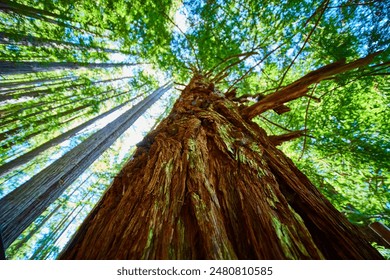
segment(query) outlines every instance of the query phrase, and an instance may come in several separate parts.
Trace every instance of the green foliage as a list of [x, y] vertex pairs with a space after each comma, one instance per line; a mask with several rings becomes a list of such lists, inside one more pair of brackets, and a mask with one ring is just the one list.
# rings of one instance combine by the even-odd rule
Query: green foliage
[[[317, 88], [316, 95], [323, 96], [321, 104], [313, 104], [308, 112], [307, 125], [311, 137], [306, 139], [306, 145], [303, 149], [303, 140], [298, 140], [293, 143], [286, 143], [284, 149], [296, 162], [299, 167], [308, 175], [339, 210], [346, 214], [351, 221], [358, 224], [368, 224], [374, 221], [380, 221], [385, 224], [389, 225], [390, 211], [389, 212], [390, 191], [389, 187], [390, 177], [389, 173], [390, 169], [388, 160], [390, 151], [389, 140], [388, 108], [389, 101], [386, 93], [387, 81], [384, 77], [378, 76], [374, 78], [368, 77], [349, 83], [348, 79], [354, 79], [354, 77], [345, 78], [342, 87], [338, 87], [340, 83], [339, 81]], [[293, 115], [288, 124], [295, 129], [301, 128], [305, 115]], [[299, 106], [304, 108], [308, 101]], [[304, 153], [301, 157], [301, 152], [304, 148]]]
[[[291, 112], [281, 115], [269, 110], [255, 119], [270, 134], [282, 134], [289, 130], [308, 129], [307, 137], [283, 144], [282, 148], [309, 177], [337, 208], [356, 224], [368, 224], [376, 220], [390, 226], [389, 153], [389, 80], [390, 7], [383, 1], [367, 1], [363, 4], [351, 0], [269, 1], [233, 1], [219, 0], [185, 1], [160, 0], [156, 1], [97, 0], [8, 0], [9, 9], [0, 10], [0, 61], [61, 62], [85, 63], [85, 69], [60, 69], [48, 72], [33, 71], [22, 75], [6, 75], [0, 78], [0, 164], [10, 161], [68, 130], [160, 84], [162, 79], [157, 77], [156, 73], [182, 84], [187, 82], [195, 72], [201, 72], [216, 83], [221, 92], [236, 86], [238, 96], [268, 94], [298, 79], [314, 69], [345, 58], [349, 61], [377, 51], [384, 51], [367, 67], [351, 71], [322, 82], [311, 89], [310, 95], [320, 99], [320, 103], [306, 97], [290, 102]], [[79, 181], [28, 228], [7, 252], [11, 258], [54, 258], [63, 244], [59, 236], [70, 236], [76, 226], [68, 222], [74, 220], [79, 224], [92, 205], [80, 202], [83, 195], [98, 197], [126, 158], [117, 145], [93, 169], [83, 191], [72, 200], [71, 192], [83, 182]], [[4, 195], [24, 182], [58, 156], [92, 133], [96, 128], [90, 128], [69, 140], [69, 146], [56, 146], [14, 171], [0, 178], [0, 197]], [[103, 69], [88, 67], [89, 63], [146, 63], [135, 67]], [[174, 20], [179, 13], [186, 19], [185, 25]], [[168, 112], [173, 100], [162, 110]], [[257, 100], [249, 100], [245, 105], [251, 104]]]
[[386, 248], [383, 246], [381, 246], [375, 243], [371, 244], [381, 253], [386, 260], [390, 260], [390, 249]]

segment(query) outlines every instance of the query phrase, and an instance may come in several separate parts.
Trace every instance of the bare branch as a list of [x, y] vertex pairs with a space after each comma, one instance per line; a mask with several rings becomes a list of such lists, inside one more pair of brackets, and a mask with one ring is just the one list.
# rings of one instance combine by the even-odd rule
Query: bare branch
[[270, 141], [276, 146], [280, 145], [285, 142], [292, 140], [293, 140], [302, 136], [306, 136], [306, 130], [302, 130], [300, 131], [294, 131], [286, 134], [269, 136]]
[[272, 50], [268, 53], [257, 63], [248, 70], [239, 78], [231, 85], [227, 91], [229, 92], [238, 82], [242, 80], [251, 72], [252, 72], [255, 67], [256, 67], [268, 58], [268, 57], [282, 46], [286, 43], [283, 43], [279, 45], [279, 46]]
[[[228, 65], [215, 75], [213, 79], [211, 79], [211, 81], [216, 82], [221, 80], [221, 77], [225, 77], [228, 75], [225, 75], [227, 70], [232, 67], [240, 63], [245, 60], [251, 56], [258, 53], [254, 52], [248, 52], [248, 53], [237, 55], [235, 56], [237, 57], [244, 56], [244, 57], [235, 62]], [[235, 58], [233, 57], [228, 58], [225, 62], [229, 60]], [[222, 62], [218, 65], [220, 65], [224, 62]], [[211, 74], [210, 71], [207, 73]], [[217, 66], [213, 68], [214, 70]]]
[[275, 126], [286, 131], [293, 132], [293, 131], [282, 126], [270, 120], [263, 116], [260, 116], [261, 118]]
[[[223, 60], [208, 71], [206, 72], [204, 76], [207, 77], [209, 77], [214, 70], [222, 64], [232, 59], [237, 58], [243, 56], [250, 56], [255, 54], [259, 54], [256, 52], [247, 52], [245, 53], [241, 53], [229, 56], [223, 59]], [[217, 76], [216, 74], [215, 76]]]
[[244, 108], [241, 112], [243, 117], [250, 119], [266, 111], [277, 107], [285, 103], [303, 96], [308, 92], [310, 85], [317, 83], [329, 77], [357, 68], [365, 66], [371, 62], [374, 58], [382, 52], [376, 52], [365, 57], [346, 64], [344, 60], [332, 63], [309, 73], [308, 74], [280, 90], [266, 96], [258, 102], [248, 107]]
[[[321, 99], [316, 97], [312, 95], [308, 95], [306, 94], [302, 96], [305, 97], [306, 97], [315, 101], [318, 103], [321, 102]], [[317, 87], [317, 84], [314, 86]]]
[[341, 8], [353, 6], [359, 6], [370, 5], [377, 2], [381, 2], [383, 0], [378, 0], [380, 1], [373, 1], [358, 3], [352, 3], [336, 6], [329, 6], [328, 9], [339, 8]]
[[[311, 98], [309, 98], [308, 101], [306, 108], [305, 115], [304, 125], [304, 129], [306, 132], [307, 128], [308, 112], [311, 100]], [[301, 154], [299, 158], [297, 159], [300, 160], [302, 158], [306, 148], [306, 137], [304, 137], [303, 145]], [[306, 95], [310, 97], [312, 97], [313, 96], [318, 84], [315, 84], [315, 85], [310, 95]]]

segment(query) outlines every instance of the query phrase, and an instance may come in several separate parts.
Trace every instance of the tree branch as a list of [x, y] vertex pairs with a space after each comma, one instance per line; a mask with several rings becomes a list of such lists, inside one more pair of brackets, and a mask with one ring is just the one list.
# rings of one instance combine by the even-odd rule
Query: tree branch
[[253, 71], [254, 67], [255, 68], [267, 59], [270, 55], [276, 51], [282, 46], [286, 43], [283, 43], [279, 45], [279, 46], [272, 50], [268, 53], [258, 62], [253, 66], [246, 71], [241, 77], [234, 81], [234, 83], [228, 88], [227, 92], [229, 92], [235, 85], [246, 77], [249, 73]]
[[[225, 77], [226, 71], [230, 68], [240, 63], [245, 60], [251, 56], [258, 53], [254, 52], [250, 52], [248, 53], [243, 54], [239, 55], [236, 55], [236, 57], [245, 56], [237, 61], [228, 65], [214, 76], [215, 77], [211, 79], [212, 82], [216, 82], [221, 80], [221, 77]], [[229, 60], [233, 58], [234, 57], [230, 57]], [[217, 66], [213, 68], [214, 70]], [[222, 61], [221, 64], [223, 63]]]
[[306, 136], [306, 130], [301, 130], [299, 131], [295, 131], [285, 134], [279, 135], [275, 135], [269, 136], [270, 141], [276, 146], [280, 145], [285, 142], [292, 140], [293, 140], [302, 136]]
[[280, 106], [287, 102], [294, 100], [300, 97], [305, 96], [309, 89], [309, 86], [332, 76], [338, 74], [357, 68], [365, 66], [371, 62], [381, 52], [377, 52], [349, 63], [345, 63], [345, 59], [341, 61], [334, 62], [311, 72], [287, 86], [273, 93], [266, 96], [258, 102], [250, 106], [243, 109], [241, 113], [244, 118], [250, 119], [266, 111]]
[[341, 8], [354, 6], [358, 6], [371, 5], [375, 3], [376, 2], [381, 2], [379, 1], [371, 1], [367, 2], [357, 3], [352, 3], [336, 6], [329, 6], [328, 9]]
[[[311, 98], [309, 98], [308, 101], [306, 108], [305, 115], [304, 125], [304, 129], [306, 132], [307, 128], [308, 113], [309, 109], [311, 100]], [[301, 154], [299, 158], [297, 159], [299, 160], [303, 157], [306, 147], [306, 142], [307, 144], [306, 137], [304, 137], [303, 145]], [[311, 97], [313, 96], [318, 84], [315, 84], [315, 85], [310, 95], [308, 95], [306, 96]]]
[[275, 126], [286, 131], [293, 132], [293, 131], [282, 126], [270, 120], [263, 116], [260, 116], [261, 118]]

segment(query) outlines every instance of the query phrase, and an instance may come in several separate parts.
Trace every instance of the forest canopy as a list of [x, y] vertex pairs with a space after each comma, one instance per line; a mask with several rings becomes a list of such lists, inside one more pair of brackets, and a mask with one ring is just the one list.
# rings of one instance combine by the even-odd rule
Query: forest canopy
[[[203, 74], [222, 92], [235, 92], [237, 100], [250, 106], [269, 94], [285, 87], [312, 71], [336, 62], [349, 63], [365, 57], [373, 57], [369, 64], [328, 78], [313, 85], [304, 97], [289, 102], [277, 109], [267, 111], [253, 118], [270, 136], [299, 132], [301, 137], [283, 143], [279, 146], [333, 204], [341, 212], [353, 223], [363, 228], [375, 221], [390, 226], [390, 138], [389, 134], [390, 6], [387, 0], [367, 1], [352, 0], [262, 1], [243, 0], [239, 1], [212, 0], [202, 1], [149, 0], [145, 1], [107, 0], [0, 0], [0, 199], [29, 183], [33, 177], [93, 136], [100, 135], [107, 146], [98, 153], [91, 152], [89, 162], [80, 174], [72, 173], [73, 178], [59, 195], [7, 247], [6, 254], [9, 259], [52, 259], [56, 257], [110, 184], [125, 162], [130, 159], [137, 143], [167, 115], [184, 87], [194, 75]], [[134, 114], [134, 119], [121, 119], [125, 112]], [[67, 167], [73, 165], [73, 159], [64, 163]], [[382, 249], [382, 253], [389, 256], [388, 250]], [[115, 127], [116, 135], [108, 133]], [[111, 129], [104, 130], [110, 123]]]

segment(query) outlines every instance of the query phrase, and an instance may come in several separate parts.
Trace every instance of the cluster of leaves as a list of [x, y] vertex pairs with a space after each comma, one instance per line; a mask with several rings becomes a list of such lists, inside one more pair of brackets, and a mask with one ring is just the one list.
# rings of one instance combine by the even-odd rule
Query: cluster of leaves
[[[295, 128], [300, 129], [305, 121], [310, 137], [285, 145], [286, 152], [294, 158], [298, 166], [307, 173], [339, 210], [345, 213], [352, 222], [362, 225], [367, 225], [376, 220], [389, 225], [390, 178], [389, 174], [390, 168], [388, 160], [390, 149], [388, 132], [390, 128], [388, 122], [388, 83], [385, 77], [380, 76], [363, 78], [357, 81], [351, 76], [342, 82], [342, 87], [338, 87], [340, 81], [330, 83], [317, 88], [315, 94], [322, 97], [322, 102], [318, 104], [309, 104], [311, 110], [304, 114], [299, 115], [293, 114], [288, 123]], [[302, 107], [307, 107], [307, 102], [295, 105]]]

